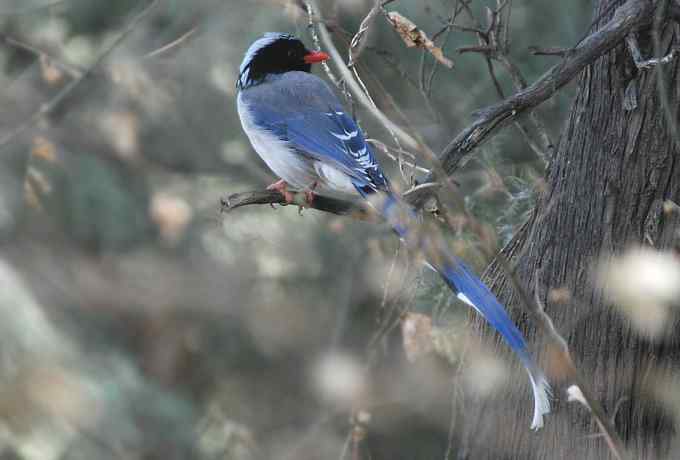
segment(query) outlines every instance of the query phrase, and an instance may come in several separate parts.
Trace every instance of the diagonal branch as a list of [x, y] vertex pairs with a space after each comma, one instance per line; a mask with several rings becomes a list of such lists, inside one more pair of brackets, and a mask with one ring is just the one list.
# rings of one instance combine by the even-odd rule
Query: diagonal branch
[[377, 220], [374, 212], [363, 202], [348, 201], [319, 195], [315, 196], [311, 204], [304, 203], [304, 193], [300, 192], [290, 192], [293, 196], [293, 203], [287, 203], [284, 196], [280, 192], [272, 190], [265, 190], [263, 191], [254, 191], [235, 193], [221, 199], [221, 212], [228, 212], [241, 207], [251, 205], [276, 204], [285, 205], [290, 204], [300, 206], [300, 211], [304, 207], [313, 209], [338, 215], [347, 215], [360, 220]]
[[[542, 77], [525, 89], [496, 104], [476, 112], [476, 119], [453, 139], [439, 156], [446, 174], [450, 175], [464, 162], [473, 150], [491, 137], [501, 127], [512, 121], [519, 115], [537, 106], [551, 97], [561, 88], [572, 80], [585, 68], [614, 47], [621, 43], [629, 33], [650, 21], [653, 6], [651, 2], [641, 2], [634, 0], [629, 0], [615, 11], [613, 18], [600, 29], [589, 35], [577, 46], [566, 53], [563, 61], [549, 69]], [[428, 177], [427, 181], [431, 181], [433, 177]]]
[[160, 0], [152, 0], [140, 10], [111, 41], [109, 45], [98, 55], [92, 64], [82, 70], [81, 73], [67, 84], [48, 101], [41, 105], [32, 115], [10, 131], [0, 136], [0, 147], [4, 146], [26, 131], [45, 116], [54, 111], [63, 101], [67, 99], [78, 86], [96, 70], [96, 69], [138, 25], [142, 19], [144, 19]]
[[[270, 190], [252, 191], [235, 193], [221, 199], [221, 212], [229, 212], [240, 207], [252, 205], [275, 204], [285, 205], [289, 204], [314, 209], [332, 214], [349, 216], [359, 220], [374, 221], [380, 221], [379, 217], [366, 201], [337, 198], [320, 195], [315, 195], [311, 204], [306, 203], [304, 192], [289, 191], [293, 196], [293, 203], [287, 203], [284, 196], [277, 191]], [[433, 192], [440, 185], [433, 183], [419, 185], [402, 194], [402, 199], [418, 210], [422, 208]]]
[[[344, 62], [343, 57], [333, 43], [330, 33], [324, 22], [319, 20], [317, 24], [320, 38], [331, 57], [343, 81], [349, 88], [352, 94], [361, 105], [366, 109], [384, 126], [391, 132], [395, 133], [408, 149], [419, 150], [423, 147], [421, 143], [408, 133], [391, 121], [382, 111], [372, 104], [370, 100], [363, 91], [358, 82], [355, 80], [352, 72]], [[316, 0], [307, 0], [305, 3], [317, 17], [320, 17], [319, 10]]]

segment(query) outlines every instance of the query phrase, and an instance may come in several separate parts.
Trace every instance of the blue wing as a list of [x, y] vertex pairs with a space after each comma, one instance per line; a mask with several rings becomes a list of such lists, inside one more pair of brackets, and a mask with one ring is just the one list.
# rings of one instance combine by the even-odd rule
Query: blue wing
[[345, 113], [338, 99], [323, 81], [317, 77], [303, 72], [291, 72], [271, 80], [269, 84], [254, 88], [245, 93], [253, 121], [256, 125], [275, 134], [302, 154], [313, 158], [318, 161], [332, 165], [349, 176], [356, 188], [364, 193], [389, 189], [388, 182], [370, 147], [354, 120]]
[[327, 111], [308, 111], [289, 116], [280, 117], [278, 113], [254, 114], [256, 123], [274, 133], [297, 150], [319, 161], [331, 164], [351, 177], [355, 187], [365, 192], [387, 189], [387, 181], [370, 147], [366, 142], [361, 131], [354, 121], [342, 111], [329, 106]]

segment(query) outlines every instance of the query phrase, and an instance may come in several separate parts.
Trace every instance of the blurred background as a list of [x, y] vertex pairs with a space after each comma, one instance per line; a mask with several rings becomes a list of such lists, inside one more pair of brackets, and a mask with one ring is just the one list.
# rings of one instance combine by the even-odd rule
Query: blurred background
[[[387, 228], [308, 210], [300, 215], [295, 207], [251, 206], [220, 214], [220, 198], [235, 192], [259, 190], [275, 180], [242, 134], [235, 106], [235, 84], [242, 55], [250, 43], [267, 31], [293, 32], [313, 47], [306, 11], [296, 1], [160, 0], [155, 3], [127, 0], [0, 0], [0, 459], [105, 459], [109, 458], [258, 459], [401, 458], [454, 458], [461, 451], [451, 413], [462, 391], [488, 399], [503, 385], [515, 363], [499, 361], [467, 327], [468, 310], [454, 301], [439, 280], [414, 264]], [[459, 0], [398, 0], [386, 6], [415, 22], [456, 63], [451, 70], [438, 64], [426, 50], [407, 48], [382, 15], [373, 24], [356, 68], [377, 104], [396, 122], [418, 132], [437, 153], [471, 120], [471, 113], [500, 99], [483, 55], [457, 52], [459, 47], [480, 45], [472, 32], [446, 26]], [[512, 125], [483, 147], [479, 155], [456, 174], [468, 208], [505, 244], [524, 221], [543, 174], [544, 162]], [[528, 46], [572, 46], [589, 29], [590, 2], [537, 2], [514, 0], [509, 21], [511, 41], [508, 56], [530, 83], [555, 62], [555, 57], [530, 55]], [[321, 1], [321, 11], [343, 56], [373, 0]], [[555, 143], [573, 91], [567, 87], [538, 110], [547, 132]], [[391, 135], [358, 107], [355, 113], [369, 137], [395, 148]], [[380, 159], [402, 189], [423, 172], [400, 173], [394, 161], [378, 149]], [[486, 6], [495, 8], [497, 2], [474, 0], [469, 10], [484, 26]], [[499, 86], [506, 95], [516, 91], [506, 69], [495, 68]], [[459, 249], [480, 272], [483, 260], [463, 242]], [[518, 423], [530, 424], [530, 408], [518, 408]], [[480, 27], [462, 12], [455, 21], [459, 26]], [[434, 345], [418, 342], [424, 330], [435, 338]]]

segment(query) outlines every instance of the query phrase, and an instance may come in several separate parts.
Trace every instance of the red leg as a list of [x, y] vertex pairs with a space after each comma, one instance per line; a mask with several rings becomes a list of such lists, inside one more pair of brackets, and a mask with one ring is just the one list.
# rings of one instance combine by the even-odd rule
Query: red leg
[[280, 180], [268, 186], [266, 190], [273, 190], [277, 191], [283, 195], [286, 203], [290, 204], [294, 202], [294, 197], [293, 193], [287, 191], [288, 185], [282, 178]]
[[305, 203], [306, 203], [308, 207], [313, 207], [311, 206], [315, 196], [315, 192], [314, 191], [318, 185], [318, 182], [314, 181], [312, 184], [309, 188], [304, 191], [305, 197]]

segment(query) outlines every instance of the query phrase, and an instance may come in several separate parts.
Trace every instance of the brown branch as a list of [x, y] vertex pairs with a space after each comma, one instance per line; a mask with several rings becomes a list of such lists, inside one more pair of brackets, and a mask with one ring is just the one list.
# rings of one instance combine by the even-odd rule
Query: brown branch
[[[439, 156], [446, 174], [450, 175], [463, 163], [474, 149], [487, 140], [501, 127], [512, 121], [520, 114], [532, 109], [548, 99], [557, 91], [576, 77], [582, 70], [608, 51], [623, 41], [628, 34], [651, 20], [652, 3], [629, 0], [615, 11], [613, 18], [599, 30], [589, 35], [577, 46], [566, 54], [564, 60], [550, 69], [532, 85], [500, 102], [476, 112], [476, 119], [453, 139]], [[432, 177], [426, 179], [431, 182]]]
[[[269, 190], [234, 193], [220, 200], [221, 206], [221, 212], [229, 212], [240, 207], [252, 205], [285, 205], [289, 204], [303, 208], [309, 208], [333, 214], [347, 216], [360, 220], [371, 221], [380, 221], [379, 217], [365, 200], [349, 200], [319, 195], [315, 195], [311, 204], [305, 203], [305, 196], [303, 192], [289, 191], [293, 196], [293, 203], [287, 203], [283, 195], [277, 191]], [[410, 189], [402, 195], [402, 199], [417, 209], [421, 208], [432, 195], [434, 188], [441, 186], [436, 183], [426, 183]]]
[[[346, 215], [360, 220], [375, 221], [377, 218], [374, 211], [363, 202], [359, 201], [350, 201], [318, 195], [315, 196], [311, 204], [304, 203], [304, 192], [292, 192], [294, 199], [292, 205], [300, 206], [300, 211], [303, 208], [309, 208], [338, 215]], [[251, 191], [232, 194], [225, 198], [221, 198], [221, 212], [228, 212], [241, 207], [251, 205], [261, 205], [265, 204], [272, 205], [277, 204], [284, 205], [288, 204], [282, 194], [277, 191], [263, 190], [265, 191]]]
[[151, 0], [148, 4], [143, 7], [138, 13], [134, 15], [121, 31], [114, 37], [110, 43], [97, 57], [91, 65], [84, 69], [80, 75], [72, 80], [67, 84], [53, 97], [48, 101], [42, 104], [32, 115], [10, 131], [0, 137], [0, 147], [4, 146], [30, 128], [45, 116], [53, 111], [65, 100], [70, 96], [77, 86], [93, 73], [96, 69], [118, 46], [136, 27], [140, 22], [155, 7], [159, 0]]
[[15, 48], [32, 54], [40, 58], [46, 59], [61, 70], [69, 74], [73, 78], [79, 78], [84, 73], [86, 69], [77, 65], [69, 63], [54, 56], [44, 50], [26, 42], [3, 33], [0, 33], [0, 43], [5, 43]]
[[528, 49], [531, 54], [537, 56], [556, 56], [563, 57], [569, 53], [570, 49], [566, 48], [556, 47], [549, 47], [529, 46]]
[[45, 9], [49, 9], [60, 5], [66, 2], [66, 0], [55, 0], [55, 1], [41, 5], [35, 6], [31, 6], [24, 8], [19, 8], [11, 10], [0, 10], [0, 16], [17, 16], [29, 14]]
[[352, 72], [345, 63], [342, 56], [334, 44], [329, 31], [322, 19], [321, 21], [319, 10], [316, 0], [305, 0], [310, 16], [316, 16], [319, 39], [330, 55], [343, 81], [347, 86], [356, 100], [390, 132], [395, 133], [408, 149], [415, 150], [421, 150], [424, 148], [423, 144], [394, 123], [380, 110], [376, 107], [363, 91], [358, 82], [356, 81]]
[[462, 46], [457, 48], [457, 53], [461, 54], [473, 52], [475, 53], [490, 54], [494, 53], [496, 51], [494, 47], [486, 45], [470, 45], [466, 46]]
[[[498, 7], [494, 10], [486, 8], [487, 22], [486, 31], [477, 33], [478, 46], [460, 48], [459, 52], [473, 51], [481, 52], [484, 56], [490, 76], [500, 98], [506, 98], [495, 74], [493, 60], [497, 61], [504, 67], [511, 78], [516, 91], [523, 91], [527, 86], [527, 82], [518, 67], [513, 64], [509, 56], [510, 49], [509, 26], [509, 20], [511, 12], [511, 2], [498, 0]], [[544, 163], [553, 151], [553, 145], [549, 135], [543, 123], [535, 113], [531, 112], [529, 116], [529, 120], [537, 134], [542, 145], [538, 144], [533, 138], [527, 123], [519, 118], [515, 120], [515, 124], [529, 146]], [[482, 26], [470, 9], [466, 9], [469, 18], [480, 31]]]
[[144, 58], [152, 58], [157, 56], [168, 52], [175, 49], [181, 45], [195, 34], [198, 30], [198, 26], [193, 26], [189, 30], [170, 42], [144, 55]]

